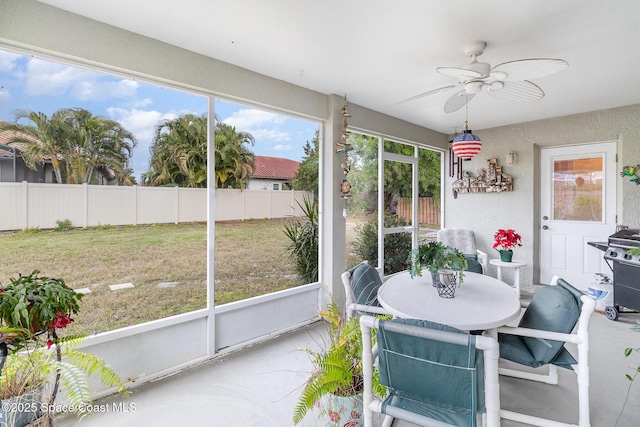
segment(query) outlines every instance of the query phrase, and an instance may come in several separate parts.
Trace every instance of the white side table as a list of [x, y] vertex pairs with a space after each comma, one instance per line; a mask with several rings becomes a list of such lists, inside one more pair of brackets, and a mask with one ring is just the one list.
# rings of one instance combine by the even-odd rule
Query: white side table
[[520, 268], [527, 265], [526, 263], [521, 261], [513, 260], [510, 262], [504, 262], [499, 259], [491, 259], [490, 264], [497, 267], [497, 279], [502, 281], [502, 268], [510, 268], [514, 269], [514, 282], [513, 287], [519, 299], [520, 297]]

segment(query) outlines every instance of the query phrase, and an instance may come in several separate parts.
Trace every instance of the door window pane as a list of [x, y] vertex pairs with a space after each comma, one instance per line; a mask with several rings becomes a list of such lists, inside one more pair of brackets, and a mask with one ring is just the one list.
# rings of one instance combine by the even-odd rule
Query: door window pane
[[602, 204], [603, 196], [603, 157], [592, 157], [590, 158], [554, 160], [553, 186], [554, 220], [563, 220], [601, 222], [603, 217], [603, 208]]

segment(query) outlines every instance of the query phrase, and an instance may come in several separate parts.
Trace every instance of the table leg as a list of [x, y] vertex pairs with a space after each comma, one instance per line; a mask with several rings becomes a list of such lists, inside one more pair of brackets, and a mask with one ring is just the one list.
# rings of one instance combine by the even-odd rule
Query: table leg
[[497, 270], [497, 280], [502, 281], [501, 266], [498, 265], [496, 266]]
[[514, 288], [519, 299], [520, 297], [520, 267], [516, 267], [515, 269], [514, 267]]
[[498, 338], [498, 329], [496, 328], [486, 329], [486, 335], [493, 338], [497, 340]]

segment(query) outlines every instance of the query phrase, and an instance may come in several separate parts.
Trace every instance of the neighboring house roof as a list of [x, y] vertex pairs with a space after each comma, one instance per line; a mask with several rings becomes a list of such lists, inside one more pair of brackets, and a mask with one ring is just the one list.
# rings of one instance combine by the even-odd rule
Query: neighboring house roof
[[[26, 148], [25, 144], [21, 143], [11, 142], [15, 136], [16, 132], [12, 131], [0, 131], [0, 144], [9, 146], [17, 149], [18, 154]], [[0, 148], [0, 157], [13, 157], [13, 152], [2, 148]], [[38, 141], [36, 139], [26, 134], [20, 132], [19, 134], [23, 137], [34, 141]], [[9, 123], [5, 121], [0, 120], [0, 124]]]
[[251, 177], [253, 179], [268, 179], [289, 180], [293, 178], [297, 172], [300, 166], [300, 162], [288, 159], [264, 156], [254, 156], [255, 169]]

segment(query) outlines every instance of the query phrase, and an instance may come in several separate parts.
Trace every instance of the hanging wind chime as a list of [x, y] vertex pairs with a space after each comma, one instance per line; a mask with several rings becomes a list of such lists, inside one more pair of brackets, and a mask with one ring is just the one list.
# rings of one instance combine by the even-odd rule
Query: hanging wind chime
[[[335, 143], [336, 153], [341, 153], [345, 156], [341, 165], [343, 170], [344, 176], [340, 189], [341, 193], [341, 198], [347, 201], [352, 198], [351, 192], [351, 185], [347, 178], [350, 168], [348, 161], [348, 152], [354, 149], [348, 141], [349, 133], [347, 130], [348, 125], [347, 118], [351, 117], [348, 111], [348, 106], [345, 94], [345, 104], [342, 108], [343, 126], [343, 130], [341, 134], [341, 140]], [[346, 205], [343, 211], [343, 216], [347, 218]]]

